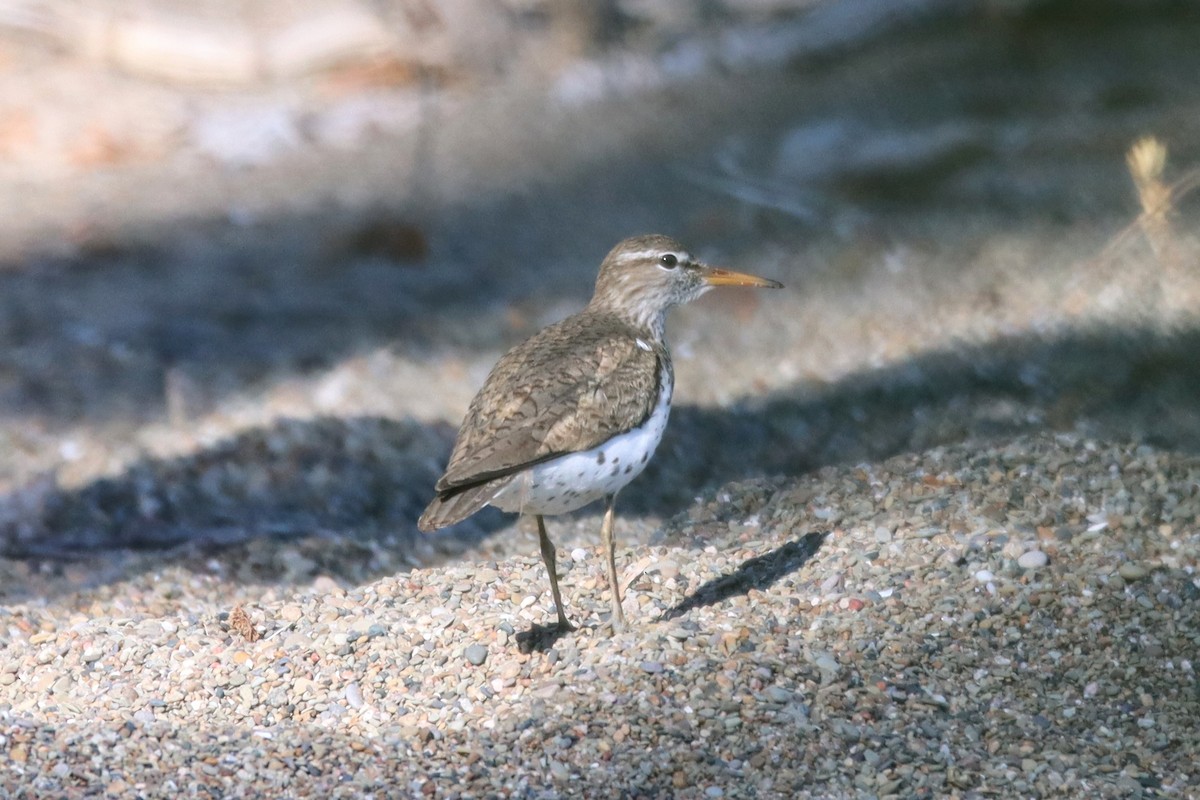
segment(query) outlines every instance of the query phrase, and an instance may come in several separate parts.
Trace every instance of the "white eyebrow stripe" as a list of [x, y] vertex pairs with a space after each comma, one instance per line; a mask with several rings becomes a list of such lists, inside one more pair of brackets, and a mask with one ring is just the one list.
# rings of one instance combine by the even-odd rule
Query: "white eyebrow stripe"
[[691, 255], [684, 251], [644, 250], [622, 254], [618, 260], [622, 262], [652, 258], [670, 253], [675, 255], [680, 263], [691, 263], [692, 259]]
[[641, 339], [637, 337], [636, 343], [639, 348], [649, 353], [652, 349], [651, 346]]

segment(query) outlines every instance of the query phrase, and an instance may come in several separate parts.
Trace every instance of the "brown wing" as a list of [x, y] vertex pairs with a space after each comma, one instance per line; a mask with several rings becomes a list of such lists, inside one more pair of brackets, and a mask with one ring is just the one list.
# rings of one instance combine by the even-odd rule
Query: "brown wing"
[[650, 414], [657, 399], [661, 365], [670, 365], [665, 349], [643, 336], [640, 344], [636, 331], [615, 318], [588, 315], [569, 318], [544, 330], [507, 353], [494, 368], [470, 406], [444, 474], [435, 486], [439, 497], [422, 518], [425, 522], [439, 501], [444, 503], [455, 495], [510, 476], [533, 465], [562, 454], [589, 449], [642, 423]]

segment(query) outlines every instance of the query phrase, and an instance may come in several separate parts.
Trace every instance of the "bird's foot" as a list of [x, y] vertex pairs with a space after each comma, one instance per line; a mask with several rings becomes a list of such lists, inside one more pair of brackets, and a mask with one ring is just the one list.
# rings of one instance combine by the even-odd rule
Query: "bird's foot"
[[608, 636], [612, 636], [623, 632], [629, 628], [623, 615], [612, 615], [599, 626], [599, 630], [604, 634]]

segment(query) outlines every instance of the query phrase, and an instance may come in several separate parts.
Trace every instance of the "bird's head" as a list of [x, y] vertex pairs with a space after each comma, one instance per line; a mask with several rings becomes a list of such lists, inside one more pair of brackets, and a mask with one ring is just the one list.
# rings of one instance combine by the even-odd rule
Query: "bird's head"
[[591, 306], [609, 311], [628, 319], [637, 325], [661, 331], [663, 315], [671, 307], [692, 301], [716, 286], [738, 286], [781, 288], [782, 284], [775, 281], [704, 264], [693, 257], [681, 243], [667, 236], [654, 234], [632, 237], [617, 244], [602, 262]]

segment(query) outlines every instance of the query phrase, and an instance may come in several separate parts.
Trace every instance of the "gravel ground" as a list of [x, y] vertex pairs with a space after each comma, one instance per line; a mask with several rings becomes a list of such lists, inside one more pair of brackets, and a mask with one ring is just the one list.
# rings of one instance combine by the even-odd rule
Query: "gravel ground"
[[[468, 554], [463, 561], [345, 587], [321, 572], [306, 587], [285, 589], [248, 587], [222, 560], [130, 563], [124, 577], [49, 603], [39, 599], [0, 610], [7, 634], [0, 658], [0, 705], [12, 796], [181, 792], [218, 796], [307, 795], [561, 796], [586, 790], [604, 796], [1036, 796], [1065, 793], [1093, 797], [1189, 796], [1199, 781], [1196, 680], [1200, 462], [1148, 447], [1105, 445], [1076, 436], [1018, 436], [1001, 447], [957, 446], [846, 468], [827, 468], [800, 480], [763, 480], [717, 488], [621, 557], [633, 630], [608, 639], [599, 626], [606, 609], [595, 531], [574, 526], [561, 540], [565, 590], [580, 630], [557, 638], [537, 633], [554, 613], [530, 532]], [[270, 555], [306, 573], [317, 568], [305, 545], [279, 549], [260, 541], [243, 555], [248, 563]]]
[[[1163, 181], [1196, 181], [1195, 17], [1168, 4], [1137, 13], [1116, 2], [1087, 27], [1057, 4], [988, 11], [792, 61], [784, 68], [661, 87], [562, 113], [518, 95], [444, 105], [435, 184], [407, 183], [407, 138], [333, 156], [311, 143], [274, 165], [223, 167], [183, 157], [0, 187], [10, 204], [0, 295], [0, 797], [1105, 797], [1197, 797], [1200, 508], [1200, 256], [1195, 199], [1176, 194], [1167, 213], [1143, 217], [1123, 156], [1137, 136], [1158, 133], [1170, 147]], [[629, 632], [608, 638], [596, 510], [550, 520], [574, 633], [554, 634], [552, 602], [531, 524], [491, 512], [430, 538], [414, 531], [468, 401], [503, 348], [582, 305], [602, 253], [618, 238], [650, 227], [683, 236], [700, 254], [788, 284], [768, 297], [730, 291], [676, 312], [668, 327], [677, 365], [676, 407], [658, 456], [617, 503]], [[617, 57], [610, 91], [637, 93]]]

